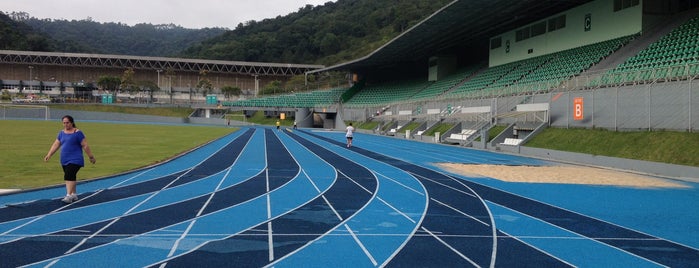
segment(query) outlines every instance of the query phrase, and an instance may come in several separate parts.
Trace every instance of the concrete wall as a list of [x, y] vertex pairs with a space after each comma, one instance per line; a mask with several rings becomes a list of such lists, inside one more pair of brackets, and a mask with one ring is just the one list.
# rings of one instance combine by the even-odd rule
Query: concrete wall
[[[614, 12], [613, 7], [614, 0], [597, 0], [519, 28], [499, 35], [502, 40], [502, 47], [490, 50], [489, 57], [489, 66], [495, 66], [543, 55], [592, 44], [638, 33], [642, 31], [642, 5], [632, 7]], [[552, 31], [533, 37], [517, 42], [515, 38], [517, 30], [542, 22], [546, 22], [550, 18], [554, 18], [565, 14], [566, 24], [564, 28]], [[590, 22], [590, 28], [585, 26], [588, 17]]]

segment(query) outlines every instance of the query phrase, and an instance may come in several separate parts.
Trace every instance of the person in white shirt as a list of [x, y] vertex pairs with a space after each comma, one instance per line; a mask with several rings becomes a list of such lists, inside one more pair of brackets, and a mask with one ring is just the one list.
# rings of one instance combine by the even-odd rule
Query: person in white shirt
[[347, 146], [348, 148], [352, 146], [352, 144], [354, 128], [350, 122], [348, 127], [347, 125], [346, 132]]

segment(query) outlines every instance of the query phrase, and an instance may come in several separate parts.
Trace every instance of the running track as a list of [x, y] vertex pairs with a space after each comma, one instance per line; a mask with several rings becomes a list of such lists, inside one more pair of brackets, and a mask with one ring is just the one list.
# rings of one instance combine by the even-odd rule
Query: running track
[[2, 267], [89, 267], [102, 266], [137, 267], [210, 267], [226, 266], [247, 267], [513, 267], [699, 267], [699, 216], [695, 208], [699, 201], [698, 184], [683, 182], [687, 188], [651, 189], [577, 185], [510, 183], [487, 178], [471, 178], [445, 172], [433, 165], [441, 162], [517, 165], [553, 165], [536, 159], [357, 133], [354, 148], [345, 148], [343, 133], [311, 130], [279, 131], [268, 128], [245, 128], [165, 163], [130, 173], [79, 184], [80, 201], [66, 206], [58, 200], [64, 192], [63, 186], [0, 196], [0, 258]]

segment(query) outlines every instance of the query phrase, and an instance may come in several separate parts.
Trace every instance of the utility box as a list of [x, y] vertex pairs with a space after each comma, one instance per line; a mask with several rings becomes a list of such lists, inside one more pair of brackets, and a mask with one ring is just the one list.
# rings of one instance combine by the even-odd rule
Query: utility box
[[206, 104], [209, 105], [216, 105], [218, 103], [217, 96], [215, 95], [207, 95], [206, 98]]
[[113, 95], [111, 94], [103, 94], [102, 97], [102, 103], [105, 104], [109, 104], [114, 103], [113, 100]]

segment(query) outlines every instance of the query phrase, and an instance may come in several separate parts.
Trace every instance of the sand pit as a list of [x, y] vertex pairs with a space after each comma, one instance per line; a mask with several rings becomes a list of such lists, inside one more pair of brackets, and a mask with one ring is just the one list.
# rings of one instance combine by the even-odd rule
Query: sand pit
[[0, 189], [0, 194], [4, 194], [14, 192], [21, 190], [19, 189]]
[[438, 166], [450, 172], [471, 177], [487, 177], [510, 182], [545, 183], [577, 184], [594, 185], [605, 185], [625, 187], [650, 188], [686, 188], [687, 186], [681, 183], [670, 180], [614, 170], [599, 168], [567, 165], [551, 166], [518, 166], [496, 165], [480, 165], [453, 163], [439, 163]]

